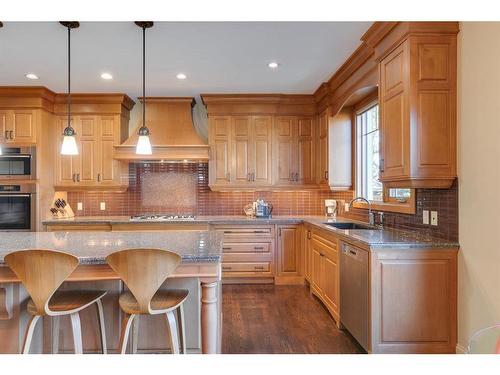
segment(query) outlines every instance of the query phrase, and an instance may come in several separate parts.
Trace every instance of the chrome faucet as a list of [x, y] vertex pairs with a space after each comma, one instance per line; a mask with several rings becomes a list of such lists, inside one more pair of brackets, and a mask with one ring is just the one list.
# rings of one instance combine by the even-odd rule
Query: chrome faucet
[[352, 208], [353, 203], [356, 201], [363, 201], [367, 203], [368, 207], [368, 212], [369, 224], [373, 226], [375, 224], [375, 220], [373, 212], [372, 213], [371, 203], [370, 201], [363, 197], [357, 197], [353, 199], [352, 199], [349, 204], [349, 208]]

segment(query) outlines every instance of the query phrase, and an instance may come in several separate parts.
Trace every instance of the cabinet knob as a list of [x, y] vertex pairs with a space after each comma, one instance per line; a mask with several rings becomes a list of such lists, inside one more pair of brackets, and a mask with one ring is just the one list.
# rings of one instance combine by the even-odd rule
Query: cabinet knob
[[386, 161], [382, 158], [381, 160], [380, 158], [379, 166], [380, 172], [384, 172], [385, 162]]

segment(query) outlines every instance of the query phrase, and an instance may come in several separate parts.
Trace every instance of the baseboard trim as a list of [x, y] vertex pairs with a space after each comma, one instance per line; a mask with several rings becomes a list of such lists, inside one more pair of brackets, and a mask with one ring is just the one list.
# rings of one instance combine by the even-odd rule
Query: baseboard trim
[[459, 344], [457, 344], [456, 347], [456, 354], [465, 354], [467, 353], [467, 349]]

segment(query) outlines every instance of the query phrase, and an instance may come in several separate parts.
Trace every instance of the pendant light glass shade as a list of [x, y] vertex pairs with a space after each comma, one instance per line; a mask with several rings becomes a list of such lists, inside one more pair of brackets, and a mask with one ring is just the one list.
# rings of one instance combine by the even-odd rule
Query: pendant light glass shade
[[153, 26], [153, 22], [149, 21], [139, 21], [134, 23], [141, 28], [143, 33], [143, 52], [142, 71], [143, 75], [142, 90], [142, 125], [138, 131], [138, 139], [136, 147], [136, 154], [143, 155], [152, 155], [152, 149], [149, 136], [150, 134], [149, 130], [146, 125], [145, 116], [146, 103], [145, 88], [145, 32], [147, 28], [151, 28]]
[[61, 148], [61, 155], [78, 155], [78, 147], [76, 141], [76, 134], [75, 130], [71, 126], [71, 34], [71, 29], [79, 27], [79, 23], [75, 21], [65, 21], [60, 23], [67, 28], [68, 32], [68, 92], [67, 103], [68, 107], [67, 112], [68, 119], [67, 120], [67, 125], [63, 132], [63, 140]]

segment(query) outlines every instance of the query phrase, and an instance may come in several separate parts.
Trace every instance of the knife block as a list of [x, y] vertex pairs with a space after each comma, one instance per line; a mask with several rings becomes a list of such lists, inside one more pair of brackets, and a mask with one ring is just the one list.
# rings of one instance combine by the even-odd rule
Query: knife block
[[[68, 219], [73, 218], [75, 217], [74, 212], [70, 206], [67, 200], [67, 192], [55, 192], [52, 202], [51, 209], [54, 209], [58, 211], [56, 213], [50, 212], [52, 218], [61, 219]], [[56, 202], [59, 200], [63, 201], [67, 204], [63, 207], [57, 207]]]

